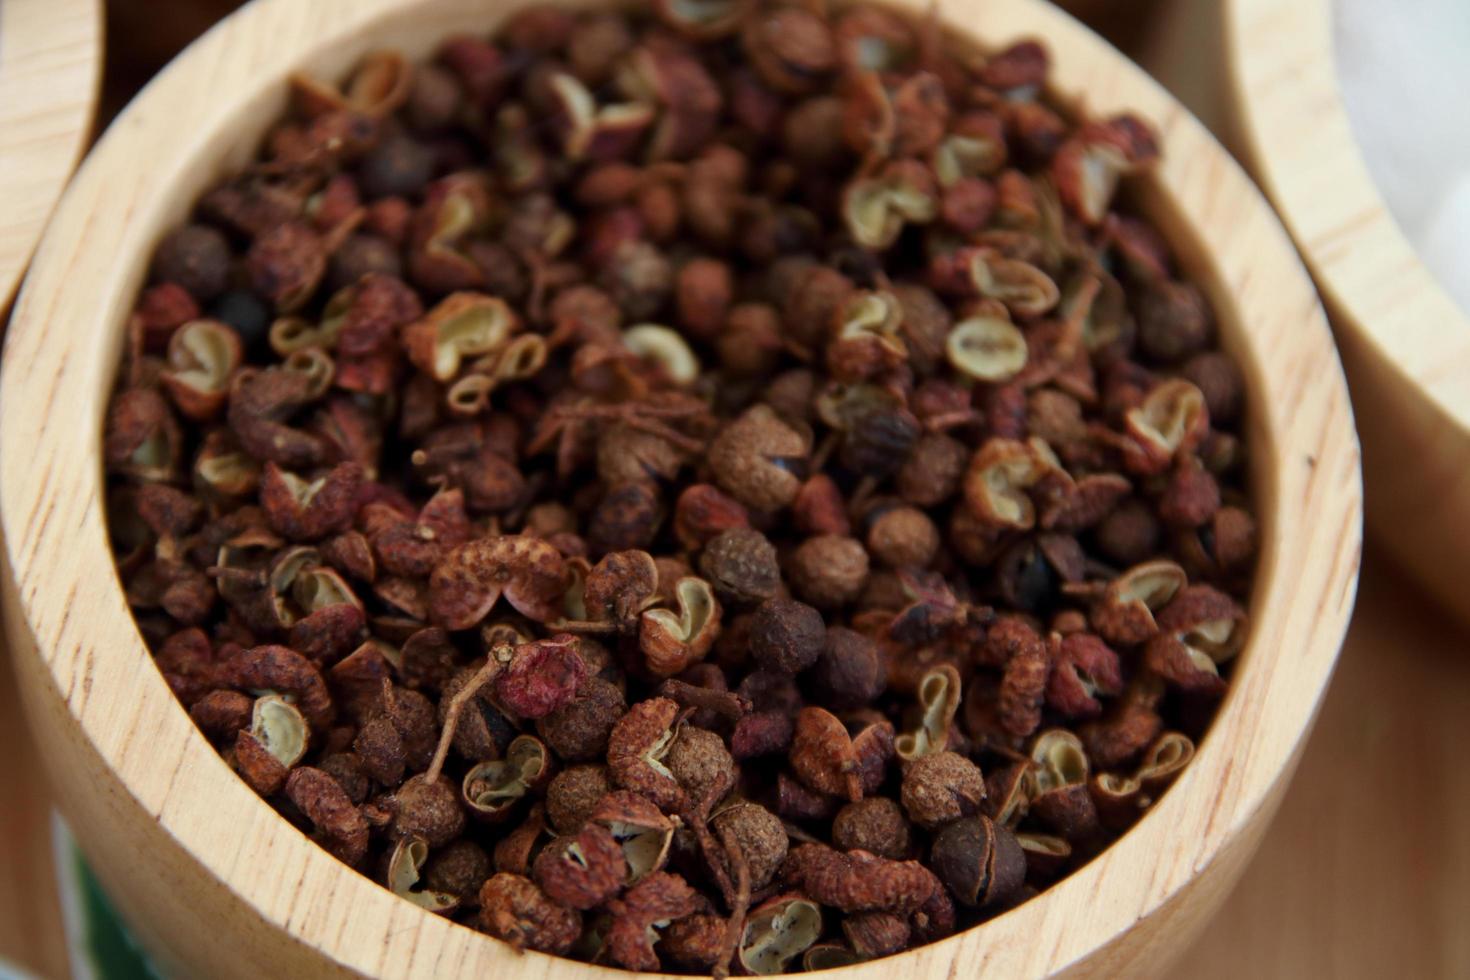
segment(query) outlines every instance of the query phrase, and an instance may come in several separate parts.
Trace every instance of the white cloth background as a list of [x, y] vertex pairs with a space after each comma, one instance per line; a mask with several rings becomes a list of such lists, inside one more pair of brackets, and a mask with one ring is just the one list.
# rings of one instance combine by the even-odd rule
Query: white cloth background
[[1391, 212], [1425, 263], [1462, 308], [1470, 312], [1470, 0], [1335, 0], [1333, 13], [1337, 66], [1348, 116], [1369, 169]]

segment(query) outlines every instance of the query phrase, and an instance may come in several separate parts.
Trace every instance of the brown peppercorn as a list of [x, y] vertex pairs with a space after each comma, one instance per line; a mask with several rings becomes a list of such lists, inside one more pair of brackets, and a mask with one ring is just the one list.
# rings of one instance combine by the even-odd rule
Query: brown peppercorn
[[402, 782], [406, 763], [403, 739], [388, 718], [380, 716], [368, 721], [362, 725], [353, 741], [353, 748], [361, 762], [362, 770], [380, 785], [394, 787]]
[[747, 19], [742, 41], [745, 56], [767, 84], [780, 91], [797, 93], [809, 90], [819, 78], [836, 67], [836, 48], [831, 29], [824, 19], [804, 8], [783, 6], [755, 14]]
[[435, 65], [428, 64], [419, 66], [414, 70], [413, 83], [405, 108], [411, 125], [420, 132], [431, 133], [446, 129], [454, 124], [463, 108], [464, 94], [457, 78], [450, 71]]
[[567, 45], [568, 62], [574, 74], [586, 85], [593, 87], [603, 84], [611, 75], [617, 63], [634, 46], [634, 39], [626, 20], [621, 14], [592, 14], [583, 19], [572, 33]]
[[811, 606], [794, 600], [777, 597], [767, 600], [757, 608], [750, 625], [749, 644], [752, 657], [761, 668], [779, 673], [796, 674], [812, 666], [821, 655], [826, 641], [825, 625], [821, 614]]
[[790, 504], [800, 489], [801, 479], [793, 470], [804, 464], [808, 449], [806, 438], [779, 418], [769, 406], [755, 405], [722, 430], [711, 445], [708, 454], [708, 463], [717, 483], [740, 502], [756, 511], [775, 511]]
[[813, 351], [822, 344], [837, 312], [851, 295], [855, 288], [851, 280], [832, 267], [812, 263], [793, 272], [788, 292], [782, 304], [783, 319], [788, 335], [798, 343]]
[[508, 943], [517, 949], [531, 949], [556, 955], [565, 955], [581, 935], [582, 925], [580, 916], [577, 912], [554, 903], [533, 881], [520, 875], [500, 873], [486, 881], [480, 892], [480, 924], [487, 933]]
[[871, 522], [867, 534], [867, 548], [872, 557], [893, 568], [925, 568], [933, 562], [940, 546], [939, 532], [933, 521], [920, 509], [910, 506], [900, 506], [886, 509]]
[[599, 556], [608, 552], [645, 549], [651, 544], [662, 520], [662, 507], [658, 487], [649, 481], [641, 480], [612, 486], [602, 496], [588, 521], [586, 541], [593, 554]]
[[748, 302], [738, 304], [731, 308], [715, 342], [720, 364], [724, 370], [746, 377], [756, 377], [767, 373], [776, 365], [782, 353], [780, 318], [774, 307], [766, 303]]
[[844, 850], [863, 850], [891, 860], [903, 860], [912, 856], [913, 846], [911, 826], [898, 802], [886, 796], [875, 796], [845, 805], [832, 820], [832, 843]]
[[1190, 357], [1181, 370], [1181, 376], [1195, 385], [1203, 394], [1212, 424], [1226, 426], [1234, 422], [1238, 417], [1243, 397], [1244, 383], [1235, 361], [1226, 353], [1219, 351], [1206, 351]]
[[547, 786], [545, 803], [547, 819], [558, 834], [575, 834], [605, 795], [613, 790], [605, 765], [572, 765], [556, 775]]
[[491, 859], [482, 846], [470, 840], [462, 838], [451, 843], [431, 856], [425, 867], [423, 877], [425, 888], [459, 897], [462, 904], [478, 905], [479, 891], [492, 872]]
[[433, 152], [421, 142], [405, 135], [385, 138], [363, 156], [359, 172], [359, 184], [364, 195], [369, 199], [398, 196], [413, 196], [421, 193], [433, 175], [435, 161]]
[[820, 609], [836, 609], [854, 600], [861, 594], [869, 572], [868, 554], [856, 539], [832, 535], [821, 535], [807, 539], [791, 554], [787, 564], [787, 571], [793, 590], [806, 601]]
[[1209, 522], [1220, 508], [1221, 498], [1217, 480], [1205, 469], [1197, 465], [1183, 464], [1174, 470], [1158, 502], [1158, 516], [1168, 525], [1178, 528], [1199, 527]]
[[985, 796], [985, 780], [978, 766], [958, 753], [945, 751], [923, 756], [906, 765], [901, 786], [901, 800], [908, 815], [917, 825], [931, 830], [957, 819], [974, 815], [979, 812]]
[[550, 899], [569, 908], [587, 910], [596, 907], [617, 893], [627, 878], [628, 870], [622, 847], [607, 828], [591, 822], [574, 835], [559, 838], [546, 846], [534, 860], [532, 877]]
[[709, 974], [721, 958], [727, 926], [724, 920], [718, 915], [697, 913], [672, 923], [664, 929], [657, 947], [661, 960], [695, 973]]
[[208, 303], [228, 288], [232, 257], [228, 241], [220, 231], [207, 225], [191, 224], [166, 235], [156, 250], [153, 265], [153, 277], [160, 282], [171, 282], [183, 287], [199, 303]]
[[796, 164], [808, 170], [823, 172], [841, 164], [848, 153], [842, 130], [844, 107], [843, 100], [837, 96], [826, 95], [809, 98], [798, 103], [786, 114], [782, 131], [783, 147]]
[[1025, 880], [1026, 866], [1025, 854], [1011, 832], [982, 815], [954, 821], [939, 831], [934, 840], [931, 855], [932, 866], [957, 900], [969, 906], [982, 907], [1003, 904], [1015, 894]]
[[963, 177], [943, 190], [940, 205], [940, 219], [951, 228], [964, 234], [972, 234], [982, 229], [989, 220], [995, 209], [997, 195], [994, 186], [988, 181], [975, 177]]
[[804, 683], [813, 701], [833, 710], [851, 710], [868, 705], [882, 693], [887, 684], [887, 672], [883, 656], [872, 639], [847, 627], [834, 626], [827, 628], [822, 652], [807, 674]]
[[335, 291], [354, 285], [365, 276], [374, 273], [386, 276], [401, 277], [402, 267], [397, 248], [390, 242], [380, 236], [368, 234], [356, 234], [351, 236], [332, 254], [328, 269], [328, 287]]
[[674, 286], [674, 272], [670, 260], [652, 243], [629, 239], [616, 246], [599, 276], [598, 284], [607, 291], [629, 319], [638, 321], [652, 319], [665, 304]]
[[725, 530], [708, 543], [699, 559], [699, 568], [723, 601], [735, 603], [753, 603], [774, 597], [780, 585], [781, 575], [775, 548], [763, 534], [751, 528], [738, 527]]
[[1212, 341], [1213, 329], [1210, 307], [1199, 289], [1192, 284], [1179, 281], [1163, 281], [1149, 286], [1140, 298], [1138, 306], [1138, 342], [1143, 352], [1154, 361], [1165, 364], [1177, 363], [1198, 352]]
[[396, 811], [393, 822], [393, 831], [398, 838], [419, 837], [425, 840], [431, 848], [443, 846], [459, 836], [465, 825], [465, 813], [460, 803], [457, 789], [444, 776], [431, 783], [423, 773], [412, 777], [395, 791]]
[[803, 844], [789, 854], [782, 873], [817, 902], [848, 912], [880, 910], [911, 912], [925, 905], [941, 885], [932, 872], [915, 861], [890, 861], [862, 851], [840, 852], [820, 844]]
[[583, 762], [597, 759], [605, 753], [612, 728], [628, 708], [622, 690], [599, 676], [590, 676], [580, 682], [573, 702], [537, 720], [537, 732], [547, 746], [564, 761]]
[[680, 324], [690, 336], [704, 340], [712, 340], [724, 324], [733, 293], [731, 270], [727, 263], [708, 258], [689, 259], [679, 270], [675, 290], [676, 315]]
[[1107, 559], [1121, 566], [1129, 567], [1139, 563], [1156, 554], [1162, 532], [1159, 520], [1152, 509], [1144, 502], [1133, 499], [1120, 504], [1098, 525], [1094, 533], [1097, 547]]
[[371, 782], [362, 769], [361, 761], [353, 752], [336, 752], [323, 757], [318, 767], [333, 778], [342, 788], [353, 804], [360, 805], [366, 800], [371, 789]]
[[922, 433], [922, 427], [913, 414], [904, 409], [875, 409], [856, 419], [845, 434], [839, 452], [839, 458], [842, 465], [853, 472], [885, 477], [897, 472], [907, 459]]
[[663, 761], [665, 767], [679, 783], [690, 800], [701, 801], [709, 794], [718, 793], [721, 797], [734, 783], [736, 771], [735, 764], [721, 737], [713, 732], [686, 724], [676, 735]]
[[911, 930], [907, 918], [888, 912], [860, 912], [843, 920], [842, 930], [854, 952], [863, 958], [875, 958], [890, 955], [908, 947]]
[[1087, 428], [1080, 403], [1069, 394], [1049, 388], [1042, 388], [1031, 392], [1027, 400], [1027, 427], [1031, 435], [1044, 440], [1056, 450], [1086, 438]]
[[958, 491], [970, 454], [964, 445], [952, 437], [941, 433], [927, 433], [920, 438], [896, 475], [899, 495], [907, 502], [920, 507], [933, 507], [946, 501]]
[[[758, 804], [741, 800], [717, 812], [710, 822], [711, 828], [720, 839], [730, 838], [736, 843], [748, 870], [751, 890], [758, 890], [770, 883], [787, 854], [789, 842], [787, 832], [779, 817]], [[728, 871], [734, 879], [734, 869], [727, 867]]]

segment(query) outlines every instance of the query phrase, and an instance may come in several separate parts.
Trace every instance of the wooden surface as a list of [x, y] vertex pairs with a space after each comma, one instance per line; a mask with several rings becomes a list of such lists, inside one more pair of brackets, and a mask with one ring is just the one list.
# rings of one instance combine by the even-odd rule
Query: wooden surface
[[[100, 0], [5, 0], [0, 3], [0, 205], [0, 319], [8, 307], [23, 270], [71, 170], [90, 137], [101, 67], [102, 19]], [[0, 783], [0, 957], [45, 976], [61, 975], [66, 961], [49, 837], [50, 809], [45, 805], [40, 764], [21, 716], [14, 678], [7, 662], [0, 662], [0, 744], [6, 747]]]
[[[517, 958], [503, 945], [406, 904], [350, 872], [291, 828], [230, 773], [151, 670], [107, 559], [96, 452], [99, 423], [120, 337], [150, 246], [212, 176], [241, 159], [284, 101], [286, 73], [303, 66], [332, 75], [389, 38], [416, 56], [453, 29], [487, 28], [484, 5], [463, 0], [261, 0], [215, 29], [160, 76], [105, 136], [59, 208], [12, 321], [0, 391], [0, 455], [10, 468], [0, 492], [6, 542], [5, 616], [26, 705], [66, 813], [103, 879], [148, 944], [182, 974], [250, 977], [332, 972], [482, 974], [512, 969], [557, 978], [588, 978], [598, 970], [537, 955]], [[1105, 855], [1039, 898], [975, 930], [893, 960], [849, 969], [849, 980], [871, 980], [899, 968], [934, 977], [961, 969], [1010, 976], [1058, 971], [1108, 976], [1157, 970], [1202, 927], [1255, 847], [1285, 784], [1330, 673], [1352, 601], [1358, 558], [1357, 453], [1341, 379], [1322, 314], [1283, 233], [1252, 186], [1202, 129], [1144, 75], [1050, 7], [1028, 0], [984, 0], [984, 18], [974, 18], [975, 0], [940, 0], [940, 14], [973, 28], [989, 46], [1042, 35], [1055, 55], [1057, 91], [1099, 113], [1133, 109], [1159, 124], [1166, 159], [1140, 195], [1215, 300], [1225, 336], [1257, 394], [1249, 430], [1263, 522], [1261, 576], [1252, 639], [1218, 719], [1191, 767], [1155, 810]]]
[[1462, 747], [1470, 728], [1470, 635], [1438, 610], [1371, 548], [1364, 567], [1357, 608], [1328, 699], [1287, 797], [1250, 868], [1205, 935], [1173, 972], [1179, 980], [1332, 977], [1338, 980], [1470, 978], [1470, 810], [1470, 777]]
[[101, 0], [5, 0], [0, 5], [0, 203], [0, 312], [7, 306], [49, 214], [88, 139], [97, 101], [101, 66], [102, 24]]
[[[1359, 428], [1364, 443], [1368, 514], [1384, 545], [1455, 613], [1470, 622], [1470, 404], [1470, 320], [1418, 259], [1380, 197], [1363, 162], [1339, 97], [1332, 45], [1330, 0], [1227, 0], [1223, 5], [1226, 60], [1240, 141], [1262, 186], [1276, 203], [1319, 284], [1331, 313], [1352, 385]], [[1444, 124], [1459, 125], [1461, 120], [1450, 115]]]

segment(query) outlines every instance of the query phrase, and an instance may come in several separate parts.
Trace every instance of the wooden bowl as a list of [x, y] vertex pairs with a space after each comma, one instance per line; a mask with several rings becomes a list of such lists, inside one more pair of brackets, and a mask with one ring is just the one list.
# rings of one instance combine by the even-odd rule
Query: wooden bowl
[[100, 0], [52, 0], [46, 3], [20, 2], [0, 4], [0, 162], [0, 201], [4, 201], [4, 214], [0, 218], [0, 316], [7, 307], [46, 222], [91, 133], [98, 100], [102, 60], [102, 12]]
[[1470, 319], [1422, 263], [1386, 207], [1364, 163], [1341, 100], [1332, 41], [1330, 0], [1231, 0], [1224, 5], [1228, 65], [1241, 140], [1255, 172], [1281, 214], [1322, 291], [1342, 352], [1364, 447], [1367, 512], [1370, 529], [1388, 551], [1458, 616], [1470, 619], [1465, 581], [1470, 580], [1470, 382]]
[[[8, 467], [0, 492], [7, 555], [4, 596], [25, 702], [66, 813], [104, 883], [165, 968], [183, 975], [234, 977], [370, 974], [503, 975], [512, 969], [561, 980], [616, 979], [604, 970], [536, 954], [517, 955], [497, 941], [424, 912], [344, 867], [287, 823], [240, 781], [195, 728], [150, 662], [117, 580], [106, 539], [99, 446], [101, 421], [118, 358], [123, 328], [155, 243], [211, 180], [246, 161], [265, 126], [285, 106], [289, 71], [341, 74], [368, 50], [391, 43], [418, 57], [454, 30], [487, 31], [520, 0], [494, 5], [461, 0], [258, 0], [208, 33], [155, 80], [109, 131], [72, 186], [38, 254], [12, 326], [0, 388], [0, 451]], [[976, 929], [894, 959], [847, 968], [843, 980], [983, 973], [1026, 977], [1064, 970], [1098, 976], [1161, 970], [1205, 923], [1249, 858], [1282, 793], [1333, 667], [1355, 592], [1360, 530], [1358, 456], [1345, 389], [1321, 309], [1287, 238], [1254, 187], [1202, 128], [1145, 75], [1064, 14], [1037, 0], [939, 0], [939, 12], [990, 48], [1027, 35], [1045, 38], [1054, 55], [1057, 96], [1096, 113], [1134, 109], [1160, 126], [1165, 161], [1137, 193], [1216, 304], [1227, 348], [1240, 360], [1253, 396], [1247, 429], [1262, 524], [1259, 582], [1252, 607], [1253, 633], [1222, 707], [1192, 766], [1149, 815], [1106, 853], [1041, 896]]]

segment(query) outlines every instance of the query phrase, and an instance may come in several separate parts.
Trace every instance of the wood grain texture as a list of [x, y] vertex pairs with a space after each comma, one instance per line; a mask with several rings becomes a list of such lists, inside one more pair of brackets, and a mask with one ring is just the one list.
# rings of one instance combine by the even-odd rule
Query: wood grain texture
[[51, 838], [50, 795], [35, 744], [25, 725], [14, 675], [7, 658], [0, 654], [0, 746], [4, 746], [3, 776], [0, 780], [0, 869], [0, 956], [0, 960], [7, 960], [44, 977], [61, 977], [69, 973]]
[[5, 203], [0, 215], [0, 310], [6, 309], [46, 222], [89, 137], [97, 102], [102, 53], [102, 0], [6, 0], [0, 4], [0, 200]]
[[[123, 323], [153, 244], [210, 180], [241, 161], [285, 99], [285, 76], [298, 67], [339, 74], [368, 49], [390, 42], [417, 56], [455, 29], [487, 30], [517, 4], [442, 0], [260, 0], [207, 34], [122, 115], [81, 170], [43, 243], [15, 315], [0, 380], [0, 457], [9, 469], [0, 491], [5, 543], [5, 610], [28, 711], [66, 812], [103, 879], [145, 942], [181, 976], [503, 974], [583, 980], [603, 971], [531, 953], [518, 958], [500, 943], [422, 912], [347, 870], [293, 829], [237, 780], [193, 726], [148, 661], [107, 558], [97, 444]], [[1200, 126], [1149, 79], [1067, 17], [1037, 0], [940, 0], [939, 12], [992, 47], [1026, 35], [1049, 39], [1059, 95], [1096, 113], [1133, 109], [1159, 124], [1166, 161], [1138, 194], [1217, 304], [1226, 343], [1240, 359], [1256, 398], [1249, 426], [1262, 524], [1262, 566], [1251, 641], [1219, 717], [1189, 770], [1149, 816], [1105, 855], [1038, 899], [968, 933], [895, 959], [847, 969], [848, 980], [876, 980], [898, 969], [917, 975], [1135, 975], [1160, 970], [1204, 924], [1252, 853], [1285, 786], [1332, 668], [1354, 594], [1359, 542], [1358, 458], [1345, 391], [1322, 313], [1286, 237], [1250, 183]], [[67, 289], [80, 276], [94, 288]]]
[[1470, 618], [1470, 404], [1470, 320], [1422, 264], [1380, 197], [1362, 159], [1340, 100], [1332, 46], [1330, 0], [1227, 0], [1224, 7], [1226, 54], [1241, 140], [1258, 178], [1279, 209], [1320, 286], [1334, 324], [1351, 385], [1364, 452], [1369, 523], [1396, 559], [1415, 573], [1458, 616]]
[[1446, 978], [1470, 976], [1470, 838], [1464, 818], [1470, 810], [1470, 771], [1462, 762], [1470, 705], [1470, 637], [1370, 548], [1352, 624], [1329, 695], [1286, 800], [1250, 868], [1205, 935], [1172, 973], [1179, 980], [1314, 977], [1359, 980], [1387, 977]]

